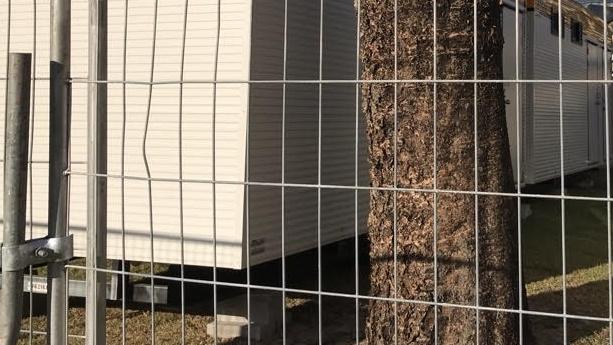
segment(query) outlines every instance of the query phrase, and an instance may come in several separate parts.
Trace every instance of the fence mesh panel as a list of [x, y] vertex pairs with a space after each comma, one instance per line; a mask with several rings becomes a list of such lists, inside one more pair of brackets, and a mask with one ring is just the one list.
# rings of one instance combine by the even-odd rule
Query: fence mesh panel
[[[471, 316], [475, 343], [496, 342], [483, 338], [486, 315], [514, 315], [519, 343], [613, 343], [613, 284], [611, 264], [611, 202], [609, 106], [610, 65], [609, 28], [598, 16], [607, 17], [607, 0], [602, 1], [603, 13], [590, 12], [572, 0], [501, 1], [499, 12], [504, 35], [503, 74], [498, 78], [482, 77], [481, 68], [492, 63], [479, 56], [480, 5], [488, 1], [429, 1], [430, 13], [410, 12], [417, 2], [348, 0], [230, 0], [179, 1], [117, 0], [108, 2], [108, 80], [93, 80], [87, 76], [88, 1], [72, 2], [71, 122], [69, 232], [75, 236], [76, 259], [67, 264], [69, 281], [83, 281], [86, 270], [116, 276], [117, 301], [107, 303], [107, 343], [234, 343], [218, 334], [245, 319], [241, 343], [306, 344], [365, 344], [369, 327], [378, 327], [367, 306], [385, 304], [395, 345], [406, 339], [408, 310], [428, 309], [423, 323], [432, 322], [432, 343], [445, 343], [450, 312]], [[3, 53], [25, 51], [33, 53], [27, 229], [29, 239], [46, 235], [47, 227], [49, 0], [3, 0], [0, 6]], [[483, 180], [481, 119], [491, 109], [480, 109], [483, 85], [503, 86], [514, 189], [494, 190]], [[516, 305], [510, 308], [490, 304], [488, 277], [481, 267], [498, 253], [489, 248], [484, 206], [512, 202], [514, 227], [507, 246], [514, 249]], [[105, 178], [108, 188], [108, 265], [96, 268], [85, 264], [87, 217], [87, 178], [93, 176]], [[87, 170], [87, 87], [94, 83], [108, 88], [108, 173], [91, 175]], [[470, 204], [471, 231], [462, 234], [473, 241], [470, 258], [454, 252], [440, 231], [456, 213], [448, 208], [451, 199], [458, 200], [458, 209]], [[45, 338], [44, 311], [38, 311], [37, 279], [45, 270], [29, 268], [29, 302], [22, 329], [24, 343], [43, 343]], [[448, 140], [449, 116], [450, 99], [455, 94], [472, 114], [471, 143]], [[471, 71], [472, 78], [449, 78], [450, 72], [436, 66], [449, 66], [455, 51], [446, 38], [470, 34], [472, 65], [456, 67]], [[457, 184], [438, 159], [454, 147], [462, 147], [462, 155], [472, 166], [472, 182]], [[66, 302], [67, 330], [68, 343], [86, 343], [85, 315], [81, 300], [71, 299]], [[369, 289], [375, 265], [372, 246], [388, 247], [387, 293], [378, 294]], [[452, 277], [441, 275], [457, 265], [470, 266], [470, 293], [456, 297], [446, 293]], [[405, 144], [420, 136], [431, 151], [421, 158], [426, 176], [405, 177], [412, 149]], [[425, 210], [402, 208], [408, 198], [421, 198], [431, 217], [423, 221], [424, 238], [412, 238], [406, 223]], [[432, 53], [430, 71], [406, 78], [409, 61], [417, 49]], [[421, 296], [406, 298], [414, 261], [428, 272], [416, 277], [432, 280]], [[449, 12], [458, 6], [469, 12], [470, 32], [451, 33]], [[407, 108], [428, 111], [432, 126], [426, 133], [414, 132]], [[369, 159], [377, 149], [387, 155], [391, 170], [378, 176]], [[378, 197], [391, 200], [380, 213], [389, 215], [390, 225], [368, 213]], [[364, 53], [387, 55], [380, 66], [368, 66]], [[414, 258], [408, 242], [430, 249], [430, 255]], [[278, 328], [267, 341], [264, 324], [274, 321], [279, 312]], [[386, 114], [381, 123], [368, 122], [364, 112]], [[418, 20], [431, 23], [419, 34], [409, 30]], [[147, 303], [133, 303], [136, 290], [146, 291]], [[378, 108], [375, 100], [391, 96], [390, 108]], [[365, 12], [382, 7], [380, 21]], [[167, 293], [168, 306], [158, 303], [159, 294]], [[379, 148], [373, 135], [388, 136]], [[391, 233], [377, 238], [371, 234], [389, 228]], [[393, 33], [371, 41], [377, 31]], [[578, 181], [578, 174], [593, 176], [588, 182]]]

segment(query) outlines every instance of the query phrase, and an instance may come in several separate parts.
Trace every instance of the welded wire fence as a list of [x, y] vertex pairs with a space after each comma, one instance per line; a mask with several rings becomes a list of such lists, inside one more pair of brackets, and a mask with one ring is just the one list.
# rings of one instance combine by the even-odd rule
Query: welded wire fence
[[[613, 284], [611, 264], [611, 201], [609, 107], [610, 62], [609, 27], [598, 16], [573, 1], [504, 1], [498, 5], [505, 45], [500, 55], [503, 72], [497, 79], [481, 73], [479, 31], [484, 1], [429, 1], [430, 13], [414, 13], [415, 2], [358, 0], [204, 1], [117, 0], [108, 2], [108, 57], [98, 56], [96, 63], [108, 63], [108, 76], [102, 80], [87, 73], [92, 61], [88, 17], [93, 6], [107, 7], [105, 1], [72, 1], [71, 130], [68, 232], [74, 235], [77, 259], [66, 265], [68, 295], [74, 281], [95, 276], [107, 286], [106, 277], [118, 276], [117, 301], [92, 312], [95, 301], [66, 300], [66, 328], [49, 330], [66, 334], [67, 343], [89, 343], [106, 335], [106, 343], [227, 343], [226, 330], [236, 326], [243, 343], [305, 344], [364, 344], [373, 327], [391, 329], [391, 342], [401, 344], [409, 331], [431, 335], [433, 343], [447, 343], [449, 312], [471, 313], [473, 341], [484, 343], [485, 315], [512, 315], [518, 343], [577, 343], [582, 340], [613, 345]], [[1, 6], [4, 53], [24, 51], [33, 53], [27, 225], [29, 239], [47, 234], [48, 88], [49, 0], [4, 0]], [[513, 228], [507, 240], [515, 261], [512, 304], [504, 306], [489, 304], [481, 267], [496, 255], [486, 246], [481, 217], [488, 200], [513, 200]], [[506, 123], [514, 188], [494, 191], [482, 180], [480, 117], [489, 110], [478, 108], [483, 85], [498, 85], [505, 90]], [[459, 257], [473, 277], [468, 298], [448, 295], [450, 261], [455, 256], [438, 230], [456, 213], [439, 207], [449, 197], [466, 198], [474, 206], [464, 220], [470, 223], [471, 258]], [[472, 115], [471, 144], [461, 143], [472, 166], [472, 183], [457, 186], [445, 171], [440, 178], [440, 151], [448, 152], [447, 109], [452, 88], [472, 89], [460, 96]], [[441, 35], [450, 35], [451, 11], [459, 7], [471, 13], [469, 34], [472, 78], [454, 78], [436, 66], [449, 66], [449, 45], [440, 46]], [[432, 217], [421, 225], [432, 230], [428, 236], [411, 240], [430, 249], [425, 258], [412, 257], [406, 246], [413, 230], [404, 223], [419, 211], [404, 208], [409, 195], [421, 196]], [[29, 268], [29, 302], [22, 329], [24, 344], [45, 342], [45, 311], [36, 312], [36, 277], [46, 272]], [[432, 152], [421, 158], [426, 171], [411, 182], [407, 176], [412, 149], [406, 147], [407, 136], [421, 136]], [[429, 281], [423, 295], [409, 297], [398, 287], [412, 280], [411, 261], [428, 260], [428, 273], [414, 277]], [[406, 71], [421, 48], [431, 52], [431, 73], [410, 75]], [[410, 133], [411, 109], [421, 106], [433, 126], [424, 133]], [[428, 309], [422, 323], [433, 327], [426, 333], [407, 326], [407, 310]], [[93, 84], [109, 93], [104, 107], [86, 96]], [[382, 207], [392, 233], [373, 235], [387, 226], [373, 215], [371, 207]], [[576, 174], [597, 174], [597, 182], [577, 188]], [[368, 50], [386, 55], [381, 66], [368, 66]], [[94, 212], [104, 224], [97, 234], [86, 235]], [[387, 154], [388, 176], [373, 161], [377, 151]], [[380, 277], [368, 270], [377, 265], [376, 258], [393, 268]], [[131, 302], [134, 289], [146, 289], [148, 303]], [[418, 20], [430, 23], [417, 40], [411, 30]], [[388, 304], [388, 315], [382, 315], [368, 317], [377, 303]], [[92, 158], [103, 153], [106, 168], [91, 170]], [[156, 290], [166, 286], [170, 307], [161, 305]], [[93, 126], [92, 105], [109, 121]], [[96, 136], [109, 143], [93, 152], [88, 142]], [[410, 100], [420, 87], [428, 90], [429, 100]], [[372, 248], [389, 248], [387, 260], [376, 257]], [[389, 290], [368, 289], [378, 277]], [[101, 182], [107, 184], [91, 195], [87, 187]], [[381, 31], [380, 43], [364, 30]], [[103, 211], [91, 209], [90, 200], [101, 202]], [[391, 107], [376, 107], [391, 94]], [[381, 122], [371, 121], [379, 113], [388, 117]], [[590, 233], [590, 217], [600, 220]], [[603, 16], [607, 18], [608, 4], [603, 0]], [[391, 203], [378, 203], [377, 198], [389, 198]], [[370, 250], [362, 240], [370, 236]], [[540, 297], [553, 294], [546, 304]]]

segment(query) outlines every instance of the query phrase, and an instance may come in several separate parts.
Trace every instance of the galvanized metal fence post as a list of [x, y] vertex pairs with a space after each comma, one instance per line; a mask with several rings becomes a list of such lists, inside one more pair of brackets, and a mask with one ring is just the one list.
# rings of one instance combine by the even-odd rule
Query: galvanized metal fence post
[[[26, 203], [27, 195], [27, 175], [30, 99], [31, 54], [21, 53], [10, 53], [9, 58], [7, 101], [5, 131], [4, 182], [4, 203], [3, 208], [4, 222], [2, 252], [18, 247], [25, 242]], [[13, 345], [17, 343], [21, 323], [23, 296], [23, 282], [24, 276], [23, 269], [7, 269], [6, 264], [2, 272], [2, 287], [0, 291], [0, 345]]]
[[[48, 236], [54, 238], [64, 238], [67, 233], [67, 202], [68, 178], [67, 174], [69, 158], [70, 115], [70, 54], [71, 24], [71, 0], [51, 0], [51, 7], [50, 90], [49, 155], [49, 187]], [[67, 299], [65, 262], [57, 262], [48, 265], [48, 276], [47, 307], [48, 312], [47, 329], [48, 333], [47, 342], [52, 345], [64, 345], [66, 341], [66, 309]]]
[[106, 180], [104, 176], [107, 172], [107, 86], [104, 82], [107, 78], [107, 0], [89, 0], [88, 74], [89, 78], [88, 91], [88, 142], [87, 169], [88, 173], [87, 240], [87, 260], [86, 327], [86, 342], [90, 345], [101, 345], [106, 343], [105, 335], [106, 295], [106, 274], [95, 269], [100, 268], [106, 268], [106, 236], [107, 232], [106, 203]]

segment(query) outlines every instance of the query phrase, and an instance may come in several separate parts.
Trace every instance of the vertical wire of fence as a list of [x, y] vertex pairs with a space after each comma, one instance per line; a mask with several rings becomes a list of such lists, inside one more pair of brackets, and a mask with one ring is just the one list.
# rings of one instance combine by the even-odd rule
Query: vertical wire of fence
[[[394, 94], [393, 99], [393, 116], [394, 120], [393, 137], [393, 187], [394, 189], [392, 198], [393, 216], [393, 258], [394, 262], [393, 273], [393, 294], [394, 298], [398, 298], [398, 271], [397, 244], [398, 232], [397, 234], [398, 211], [397, 200], [398, 196], [397, 189], [398, 185], [397, 172], [398, 166], [397, 162], [398, 142], [398, 84], [394, 82], [393, 89]], [[394, 0], [394, 7], [393, 30], [394, 42], [393, 53], [394, 55], [393, 78], [398, 80], [398, 1]], [[398, 303], [394, 301], [394, 344], [398, 345]]]
[[[323, 75], [323, 47], [324, 37], [323, 31], [324, 9], [324, 0], [320, 0], [319, 7], [319, 36], [318, 77], [319, 81], [318, 86], [318, 110], [317, 161], [317, 184], [321, 186], [322, 180], [322, 118], [323, 114], [322, 105], [322, 99], [323, 87], [322, 83]], [[317, 282], [318, 286], [317, 288], [318, 294], [317, 298], [318, 312], [318, 343], [323, 344], [323, 330], [322, 321], [323, 317], [322, 306], [323, 301], [321, 292], [322, 292], [322, 242], [322, 212], [321, 208], [322, 198], [322, 191], [320, 187], [317, 188], [317, 269], [318, 275]]]
[[[126, 345], [126, 297], [127, 291], [126, 287], [127, 281], [125, 272], [127, 271], [126, 262], [126, 250], [125, 199], [125, 180], [121, 179], [121, 186], [121, 259], [122, 263], [121, 267], [122, 275], [121, 273], [122, 289], [121, 294], [122, 298], [121, 319], [121, 341], [122, 345]], [[122, 84], [122, 103], [121, 152], [120, 175], [125, 175], [125, 157], [126, 135], [127, 108], [126, 91], [126, 83]], [[128, 26], [129, 0], [125, 0], [124, 5], [123, 45], [122, 56], [122, 79], [125, 80], [127, 71], [127, 46]], [[180, 114], [182, 114], [182, 107], [180, 106]]]
[[[605, 153], [606, 189], [606, 193], [607, 199], [611, 199], [611, 189], [610, 144], [610, 127], [609, 102], [609, 86], [608, 82], [610, 79], [612, 71], [611, 67], [613, 63], [613, 54], [609, 54], [608, 29], [608, 23], [605, 23], [603, 30], [603, 78], [605, 121]], [[609, 338], [609, 345], [613, 345], [613, 286], [612, 265], [611, 220], [611, 201], [607, 201], [607, 239], [608, 297], [608, 315], [610, 320], [608, 324], [609, 330], [608, 334]], [[603, 0], [603, 18], [608, 18], [608, 5], [606, 0]]]
[[[523, 286], [522, 261], [522, 248], [521, 203], [522, 173], [521, 154], [523, 146], [521, 142], [520, 119], [520, 84], [516, 82], [514, 87], [516, 99], [515, 105], [516, 109], [515, 115], [516, 127], [515, 136], [516, 144], [516, 161], [517, 169], [515, 177], [518, 195], [517, 200], [517, 247], [518, 277], [517, 297], [518, 301], [519, 317], [519, 344], [523, 344], [524, 331], [523, 322]], [[514, 22], [515, 26], [514, 34], [515, 42], [514, 49], [515, 73], [514, 77], [516, 81], [520, 80], [520, 65], [519, 60], [520, 54], [519, 49], [520, 43], [519, 8], [520, 0], [515, 0]]]
[[[180, 277], [184, 279], [185, 275], [185, 263], [184, 250], [185, 245], [184, 236], [184, 228], [183, 221], [184, 217], [183, 196], [183, 185], [181, 181], [179, 185], [180, 228], [181, 250]], [[183, 140], [182, 136], [183, 128], [183, 83], [180, 84], [179, 107], [179, 179], [183, 180]], [[184, 78], [185, 56], [185, 51], [187, 27], [189, 7], [189, 1], [185, 0], [185, 5], [183, 25], [182, 43], [181, 48], [181, 64], [180, 79], [182, 82]], [[185, 345], [185, 286], [184, 281], [181, 281], [181, 344]]]
[[[224, 12], [224, 2], [220, 0], [210, 0], [207, 4], [214, 9], [207, 13], [214, 24], [203, 33], [208, 37], [212, 37], [212, 44], [206, 47], [212, 51], [211, 77], [200, 79], [192, 78], [187, 64], [189, 47], [197, 37], [189, 32], [190, 21], [200, 13], [191, 13], [193, 2], [186, 0], [181, 3], [180, 39], [177, 43], [180, 63], [176, 66], [178, 73], [178, 79], [161, 80], [156, 78], [159, 60], [166, 57], [158, 55], [160, 35], [163, 35], [161, 9], [165, 4], [156, 0], [152, 12], [151, 27], [146, 29], [151, 35], [149, 40], [150, 60], [141, 62], [148, 71], [148, 78], [132, 80], [129, 61], [130, 35], [133, 31], [131, 25], [142, 25], [133, 30], [144, 30], [145, 24], [132, 22], [131, 13], [137, 10], [133, 1], [122, 0], [122, 27], [108, 29], [118, 31], [123, 40], [118, 44], [121, 54], [114, 67], [119, 71], [120, 79], [96, 79], [72, 78], [69, 85], [76, 86], [95, 84], [121, 88], [119, 106], [119, 172], [95, 173], [84, 171], [76, 164], [70, 164], [70, 169], [67, 173], [73, 183], [78, 178], [103, 178], [113, 183], [119, 183], [119, 228], [117, 229], [120, 253], [116, 259], [123, 263], [119, 266], [110, 268], [104, 265], [84, 266], [73, 263], [66, 266], [74, 272], [83, 271], [98, 274], [118, 274], [121, 280], [120, 331], [122, 344], [128, 343], [132, 330], [127, 326], [128, 320], [127, 311], [130, 306], [127, 299], [129, 280], [138, 278], [147, 280], [151, 293], [147, 304], [150, 312], [148, 329], [150, 344], [161, 343], [156, 333], [160, 332], [156, 314], [160, 314], [155, 295], [156, 288], [162, 282], [179, 283], [179, 299], [180, 336], [177, 341], [182, 344], [189, 343], [190, 332], [188, 318], [187, 285], [194, 284], [210, 287], [212, 292], [212, 313], [215, 333], [212, 342], [216, 344], [222, 341], [218, 334], [220, 329], [219, 322], [221, 290], [225, 288], [241, 289], [246, 292], [247, 343], [252, 345], [254, 329], [253, 316], [258, 310], [254, 306], [255, 290], [278, 294], [282, 302], [280, 331], [277, 336], [282, 344], [286, 344], [291, 333], [287, 300], [293, 295], [309, 296], [317, 305], [317, 315], [311, 315], [316, 321], [316, 343], [324, 344], [326, 335], [325, 304], [328, 298], [337, 298], [349, 300], [353, 303], [355, 312], [350, 322], [355, 322], [354, 338], [348, 343], [360, 344], [363, 339], [362, 332], [366, 326], [361, 319], [361, 303], [373, 301], [387, 302], [393, 305], [393, 321], [394, 343], [398, 345], [399, 321], [399, 305], [428, 306], [432, 308], [434, 342], [439, 344], [441, 327], [439, 323], [442, 308], [452, 308], [472, 311], [475, 315], [475, 335], [477, 342], [488, 340], [481, 338], [481, 316], [492, 311], [517, 315], [520, 345], [524, 343], [524, 333], [529, 332], [524, 326], [524, 320], [534, 317], [554, 318], [562, 323], [561, 338], [565, 344], [570, 342], [569, 324], [578, 320], [604, 323], [608, 325], [608, 343], [613, 345], [613, 295], [611, 210], [610, 145], [609, 93], [611, 77], [608, 24], [603, 25], [602, 80], [570, 79], [564, 73], [564, 48], [566, 44], [563, 32], [568, 25], [564, 12], [563, 0], [555, 0], [556, 18], [558, 27], [557, 48], [557, 77], [550, 79], [526, 78], [520, 58], [526, 59], [522, 45], [525, 38], [525, 21], [522, 17], [526, 11], [519, 0], [514, 0], [512, 15], [514, 27], [513, 36], [514, 73], [511, 77], [498, 80], [480, 79], [479, 70], [480, 64], [478, 47], [478, 0], [470, 1], [473, 12], [472, 34], [473, 54], [472, 77], [465, 80], [442, 79], [438, 66], [441, 48], [438, 44], [437, 33], [440, 29], [438, 20], [439, 6], [436, 0], [432, 1], [432, 62], [433, 66], [432, 79], [402, 79], [399, 64], [402, 36], [398, 33], [403, 22], [398, 8], [404, 6], [396, 0], [390, 1], [389, 5], [393, 10], [393, 67], [393, 78], [384, 80], [362, 80], [361, 58], [361, 1], [357, 0], [355, 16], [355, 77], [348, 79], [327, 78], [325, 70], [326, 41], [326, 5], [337, 0], [320, 0], [318, 6], [317, 69], [316, 78], [296, 78], [288, 73], [288, 61], [292, 58], [289, 43], [293, 38], [288, 30], [291, 1], [285, 0], [282, 7], [282, 42], [279, 77], [257, 78], [238, 79], [219, 77], [225, 70], [221, 67], [225, 52], [224, 19], [232, 15], [231, 11]], [[246, 88], [261, 85], [280, 87], [280, 126], [279, 140], [280, 168], [279, 181], [263, 181], [251, 178], [253, 159], [250, 154], [252, 147], [249, 122], [253, 120], [253, 116], [248, 109], [245, 115], [246, 122], [244, 156], [244, 179], [227, 179], [220, 170], [226, 168], [220, 156], [227, 133], [221, 132], [220, 127], [231, 115], [223, 111], [228, 104], [239, 100], [228, 100], [224, 93], [225, 87], [239, 85]], [[573, 201], [606, 203], [607, 271], [607, 316], [594, 316], [577, 314], [569, 311], [569, 267], [568, 259], [569, 231], [567, 214]], [[606, 196], [578, 196], [566, 191], [568, 170], [564, 160], [568, 159], [565, 134], [568, 130], [565, 102], [566, 92], [574, 86], [583, 85], [587, 88], [595, 84], [603, 89], [604, 109], [604, 148], [603, 167], [606, 171]], [[524, 303], [525, 280], [522, 273], [525, 266], [524, 248], [523, 201], [534, 199], [560, 203], [560, 225], [559, 234], [561, 243], [559, 256], [561, 260], [561, 312], [531, 310]], [[482, 232], [480, 228], [480, 203], [488, 197], [512, 198], [516, 214], [517, 263], [518, 267], [517, 286], [517, 306], [513, 308], [503, 308], [481, 304], [482, 289], [480, 263], [488, 259], [480, 252]], [[479, 116], [484, 109], [479, 108], [479, 86], [488, 84], [507, 84], [515, 94], [515, 112], [506, 116], [515, 118], [515, 131], [509, 133], [509, 137], [514, 137], [516, 166], [515, 177], [515, 190], [509, 192], [481, 190], [479, 183]], [[521, 97], [526, 87], [538, 84], [557, 88], [558, 111], [557, 142], [559, 154], [559, 173], [560, 192], [556, 194], [533, 192], [523, 183], [525, 167], [522, 110], [524, 106]], [[468, 303], [441, 300], [439, 269], [442, 259], [439, 252], [441, 211], [438, 206], [442, 196], [455, 195], [472, 197], [474, 205], [474, 232], [474, 300]], [[406, 299], [399, 291], [399, 280], [404, 279], [399, 271], [398, 245], [399, 231], [403, 231], [397, 223], [399, 218], [398, 196], [403, 193], [419, 193], [431, 195], [433, 200], [433, 239], [432, 243], [433, 287], [430, 300]], [[439, 176], [438, 146], [440, 142], [439, 132], [441, 85], [454, 85], [472, 84], [472, 120], [473, 130], [474, 186], [469, 190], [453, 189], [442, 186]], [[398, 181], [399, 127], [399, 95], [404, 84], [426, 85], [432, 89], [432, 135], [433, 148], [431, 165], [433, 172], [432, 188], [412, 187], [404, 185]], [[368, 193], [377, 191], [388, 192], [392, 195], [393, 234], [392, 238], [393, 278], [390, 284], [393, 288], [390, 297], [375, 296], [361, 292], [362, 262], [369, 259], [361, 255], [359, 238], [364, 231], [360, 227], [360, 193]], [[393, 183], [389, 186], [362, 185], [360, 179], [361, 150], [359, 141], [367, 134], [360, 132], [363, 119], [361, 97], [362, 86], [371, 84], [389, 84], [393, 90], [393, 144], [390, 150], [393, 160]], [[323, 250], [326, 244], [324, 217], [326, 192], [350, 192], [352, 201], [351, 214], [354, 223], [351, 228], [354, 266], [345, 268], [353, 273], [351, 283], [355, 289], [353, 293], [331, 291], [324, 282], [325, 260]], [[352, 152], [346, 153], [353, 157], [353, 176], [350, 184], [328, 183], [324, 175], [325, 136], [326, 110], [325, 103], [327, 88], [342, 85], [351, 87], [356, 101], [351, 108], [352, 124], [354, 128]], [[288, 258], [293, 252], [289, 245], [291, 226], [288, 211], [289, 193], [290, 189], [302, 189], [316, 192], [316, 239], [312, 247], [316, 252], [316, 287], [311, 289], [290, 287], [287, 269], [291, 267]], [[286, 172], [291, 153], [287, 148], [291, 133], [290, 116], [296, 116], [288, 111], [289, 96], [292, 86], [306, 85], [317, 88], [316, 117], [316, 180], [309, 182], [295, 182]], [[279, 248], [280, 282], [278, 286], [254, 283], [252, 264], [253, 238], [254, 219], [250, 217], [250, 211], [260, 206], [254, 198], [257, 194], [256, 188], [275, 188], [279, 190], [280, 202], [273, 212], [279, 214]], [[189, 277], [186, 273], [190, 260], [188, 247], [193, 245], [186, 231], [190, 227], [187, 195], [191, 186], [205, 185], [210, 198], [211, 226], [210, 253], [212, 269], [210, 278]], [[217, 258], [226, 252], [225, 234], [221, 232], [225, 219], [219, 218], [224, 210], [220, 200], [223, 196], [222, 189], [228, 186], [243, 187], [243, 225], [240, 230], [244, 237], [244, 248], [240, 248], [244, 254], [246, 282], [229, 282], [222, 279], [220, 272], [228, 265]], [[175, 113], [165, 119], [176, 131], [177, 159], [177, 176], [156, 173], [159, 160], [152, 159], [152, 135], [157, 130], [152, 125], [157, 119], [154, 109], [155, 102], [165, 97], [159, 96], [158, 89], [175, 87], [178, 94], [178, 106]], [[208, 112], [210, 116], [209, 133], [200, 135], [210, 136], [210, 147], [202, 147], [202, 151], [209, 149], [207, 154], [200, 156], [211, 161], [205, 178], [195, 177], [188, 166], [191, 159], [202, 159], [187, 153], [186, 142], [190, 137], [186, 106], [188, 90], [190, 86], [203, 86], [210, 95], [202, 96], [201, 108], [210, 107]], [[166, 197], [163, 191], [155, 188], [163, 183], [176, 185], [178, 193], [178, 225], [174, 234], [178, 242], [179, 276], [165, 276], [156, 271], [157, 258], [166, 254], [156, 246], [166, 225], [156, 223], [158, 213], [162, 211], [161, 201]], [[128, 224], [131, 220], [128, 192], [131, 183], [144, 183], [146, 187], [141, 202], [145, 203], [147, 230], [142, 237], [148, 254], [148, 272], [133, 272], [127, 263], [132, 255], [130, 245], [134, 245]], [[40, 1], [33, 1], [34, 20], [32, 30], [33, 34], [34, 64], [32, 74], [32, 96], [30, 136], [30, 148], [39, 140], [39, 129], [35, 127], [35, 116], [36, 92], [36, 62], [37, 40], [40, 30], [37, 26], [36, 8], [41, 6]], [[27, 328], [20, 330], [28, 336], [28, 343], [33, 344], [35, 335], [46, 333], [34, 330], [33, 292], [34, 270], [29, 268], [28, 292], [30, 301]], [[33, 238], [35, 205], [33, 200], [36, 193], [33, 176], [35, 157], [30, 149], [29, 158], [29, 237]], [[131, 101], [129, 96], [132, 87], [146, 89], [146, 100], [139, 114], [128, 109]], [[7, 1], [7, 35], [6, 52], [11, 51], [11, 35], [17, 35], [11, 28], [11, 1]], [[129, 142], [140, 139], [141, 152], [137, 157], [130, 156]], [[140, 159], [145, 167], [145, 173], [136, 173], [129, 166], [135, 159]], [[144, 120], [139, 130], [133, 130], [131, 122], [135, 117], [143, 115]], [[68, 339], [83, 337], [77, 334], [69, 334], [69, 327], [62, 330]], [[608, 2], [603, 0], [603, 16], [607, 18]], [[66, 277], [66, 286], [70, 287], [70, 278]], [[251, 21], [256, 20], [250, 12]]]
[[[282, 320], [286, 320], [286, 284], [286, 249], [285, 245], [286, 239], [286, 230], [285, 226], [286, 222], [285, 206], [286, 192], [284, 185], [286, 181], [285, 169], [286, 151], [285, 149], [287, 116], [286, 112], [287, 92], [287, 85], [285, 82], [287, 79], [287, 43], [288, 37], [287, 33], [288, 27], [288, 0], [284, 0], [283, 7], [283, 68], [282, 77], [283, 81], [282, 88], [282, 93], [281, 146], [281, 205], [281, 268], [282, 280], [281, 284], [282, 290], [281, 296], [282, 300]], [[282, 344], [286, 345], [287, 330], [287, 326], [284, 321], [282, 324]], [[251, 341], [251, 328], [248, 329], [248, 341]], [[249, 310], [251, 313], [250, 303], [250, 299], [247, 300]], [[248, 271], [250, 271], [250, 266], [248, 265]], [[247, 232], [250, 233], [249, 226]], [[250, 253], [249, 246], [247, 252]], [[246, 255], [249, 259], [250, 254]], [[249, 212], [249, 207], [246, 211]], [[248, 315], [251, 319], [251, 314]]]
[[[433, 119], [433, 188], [435, 192], [433, 194], [433, 244], [433, 281], [434, 285], [433, 289], [434, 315], [434, 343], [439, 344], [439, 330], [438, 321], [439, 317], [438, 280], [438, 221], [439, 216], [438, 209], [439, 195], [436, 191], [438, 188], [438, 156], [437, 152], [438, 142], [437, 128], [438, 120], [438, 110], [437, 106], [438, 102], [437, 95], [438, 87], [438, 83], [433, 83], [433, 101], [432, 105]], [[432, 3], [433, 23], [433, 40], [432, 55], [433, 67], [432, 76], [433, 80], [437, 80], [438, 76], [437, 64], [438, 66], [437, 54], [438, 10], [436, 0]]]
[[474, 148], [473, 159], [473, 181], [475, 194], [474, 197], [474, 221], [475, 275], [475, 283], [474, 300], [476, 309], [475, 312], [475, 340], [476, 344], [480, 344], [480, 312], [478, 308], [480, 304], [479, 253], [480, 244], [479, 227], [479, 196], [477, 193], [479, 190], [479, 156], [478, 139], [479, 135], [478, 126], [478, 85], [476, 81], [478, 78], [478, 40], [477, 36], [478, 28], [478, 0], [473, 0], [473, 41], [472, 39], [473, 46], [473, 87], [473, 144]]
[[[32, 44], [33, 48], [32, 57], [33, 62], [32, 67], [32, 76], [31, 81], [32, 85], [31, 100], [31, 115], [30, 132], [28, 166], [28, 193], [29, 201], [28, 205], [29, 213], [28, 221], [29, 219], [28, 237], [30, 240], [34, 238], [33, 231], [33, 187], [32, 170], [33, 153], [31, 148], [34, 146], [34, 141], [35, 133], [34, 129], [36, 109], [36, 81], [37, 77], [36, 70], [36, 60], [37, 56], [36, 51], [36, 39], [37, 35], [36, 14], [37, 9], [36, 5], [36, 1], [32, 1], [33, 19], [33, 40]], [[29, 283], [29, 290], [28, 299], [29, 303], [28, 314], [28, 343], [32, 345], [33, 341], [33, 291], [33, 268], [29, 267], [28, 271]]]
[[[359, 205], [358, 207], [359, 193], [358, 189], [359, 183], [359, 139], [360, 117], [360, 107], [359, 103], [360, 97], [360, 88], [357, 82], [355, 85], [355, 95], [354, 144], [354, 196], [353, 200], [354, 204], [354, 262], [355, 268], [354, 272], [355, 312], [355, 344], [359, 345], [360, 339], [360, 267], [359, 244]], [[356, 42], [355, 59], [355, 76], [356, 80], [360, 79], [360, 35], [361, 9], [361, 0], [356, 0], [356, 34], [355, 38]]]
[[[559, 98], [559, 136], [560, 168], [560, 181], [561, 225], [561, 239], [562, 267], [562, 310], [564, 315], [563, 320], [563, 342], [568, 344], [567, 319], [566, 315], [567, 311], [566, 269], [566, 231], [565, 227], [566, 223], [566, 205], [564, 197], [565, 195], [565, 180], [564, 157], [564, 121], [563, 92], [564, 88], [562, 82], [558, 84]], [[562, 56], [563, 34], [565, 30], [562, 8], [562, 1], [558, 0], [558, 26], [559, 30], [558, 39], [558, 78], [561, 82], [563, 75], [563, 70], [562, 66], [563, 60]]]
[[[155, 291], [154, 270], [155, 261], [154, 256], [154, 221], [153, 196], [150, 165], [148, 161], [147, 150], [147, 138], [151, 114], [152, 99], [153, 93], [154, 70], [156, 53], [156, 44], [158, 17], [159, 1], [156, 0], [154, 4], [151, 53], [149, 81], [148, 88], [146, 116], [142, 146], [142, 159], [145, 166], [147, 178], [148, 200], [149, 241], [150, 260], [149, 264], [150, 278], [150, 285], [151, 291]], [[151, 294], [150, 303], [151, 317], [150, 334], [151, 344], [155, 345], [155, 305], [154, 296]]]

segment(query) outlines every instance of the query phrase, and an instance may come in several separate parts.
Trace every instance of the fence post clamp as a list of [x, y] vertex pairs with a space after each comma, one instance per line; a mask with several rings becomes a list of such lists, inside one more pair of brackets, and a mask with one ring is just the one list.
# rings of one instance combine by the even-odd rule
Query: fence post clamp
[[0, 267], [3, 272], [19, 271], [31, 266], [67, 261], [73, 257], [73, 235], [57, 238], [46, 237], [30, 240], [21, 245], [15, 246], [4, 246], [0, 244], [1, 251], [0, 260]]

